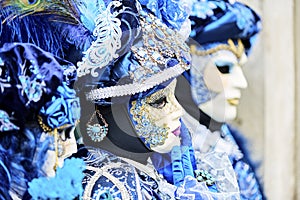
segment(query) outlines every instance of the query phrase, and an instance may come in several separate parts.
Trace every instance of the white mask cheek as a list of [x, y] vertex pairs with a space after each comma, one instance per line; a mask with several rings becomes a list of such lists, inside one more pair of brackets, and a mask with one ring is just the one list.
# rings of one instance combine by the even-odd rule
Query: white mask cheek
[[204, 81], [206, 85], [209, 90], [216, 93], [220, 93], [220, 92], [224, 91], [224, 86], [228, 84], [225, 76], [219, 72], [218, 68], [213, 64], [212, 63], [206, 67], [204, 71]]
[[55, 151], [48, 150], [45, 155], [45, 159], [46, 158], [43, 167], [42, 165], [42, 169], [48, 177], [54, 177], [55, 175], [54, 167], [55, 163]]
[[224, 122], [233, 120], [236, 118], [237, 114], [237, 107], [229, 104], [228, 103], [224, 94], [225, 93], [220, 93], [214, 98], [209, 101], [199, 105], [199, 108], [205, 113], [209, 116], [216, 121], [220, 122]]
[[248, 83], [244, 74], [243, 70], [239, 65], [235, 65], [232, 70], [228, 79], [229, 82], [230, 80], [230, 86], [233, 88], [242, 89], [246, 89], [248, 87]]
[[[65, 141], [59, 140], [58, 142], [60, 146], [57, 148], [62, 148], [63, 154], [58, 156], [58, 167], [62, 167], [64, 163], [64, 160], [72, 155], [72, 154], [77, 152], [77, 146], [75, 137], [74, 133], [75, 127], [70, 131], [70, 138], [63, 140]], [[46, 158], [44, 163], [42, 169], [47, 175], [47, 176], [51, 177], [55, 176], [54, 166], [55, 166], [56, 159], [56, 155], [55, 150], [48, 150], [45, 155], [45, 159]], [[48, 138], [47, 134], [43, 133], [41, 137], [40, 141], [44, 141], [47, 136]], [[65, 134], [63, 133], [65, 132], [61, 133], [59, 134]]]
[[[52, 150], [48, 149], [44, 156], [45, 160], [42, 167], [42, 171], [49, 177], [51, 177], [55, 176], [55, 173], [54, 168], [56, 155], [54, 149]], [[40, 142], [44, 142], [48, 136], [48, 134], [44, 133], [43, 132], [40, 138]]]

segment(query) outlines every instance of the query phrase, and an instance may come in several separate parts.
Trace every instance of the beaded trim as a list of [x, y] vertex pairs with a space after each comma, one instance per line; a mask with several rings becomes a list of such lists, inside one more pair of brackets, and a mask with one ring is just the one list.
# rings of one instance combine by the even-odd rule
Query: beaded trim
[[179, 65], [174, 66], [174, 67], [166, 69], [163, 71], [147, 79], [142, 83], [129, 83], [131, 84], [113, 86], [105, 88], [100, 88], [92, 90], [88, 93], [87, 94], [87, 100], [94, 101], [107, 98], [120, 96], [131, 95], [142, 92], [146, 91], [149, 89], [153, 88], [153, 87], [173, 78], [178, 76], [183, 73], [185, 69]]
[[[54, 129], [53, 129], [45, 124], [43, 121], [43, 118], [39, 115], [38, 114], [37, 119], [38, 123], [40, 127], [41, 127], [43, 131], [47, 133], [48, 131], [48, 133], [53, 131]], [[74, 125], [70, 124], [66, 124], [59, 127], [56, 127], [55, 129], [62, 130], [72, 126], [76, 127], [76, 126], [79, 122], [79, 120], [77, 120]]]
[[228, 44], [222, 44], [207, 50], [197, 50], [197, 46], [196, 45], [192, 45], [190, 46], [190, 50], [191, 54], [193, 54], [199, 56], [205, 56], [214, 53], [218, 52], [220, 50], [228, 50], [235, 54], [235, 55], [238, 59], [241, 58], [241, 57], [244, 52], [244, 46], [241, 40], [239, 39], [238, 38], [238, 43], [236, 47], [234, 43], [231, 39], [228, 39]]
[[43, 120], [41, 116], [39, 115], [38, 114], [37, 119], [38, 123], [40, 127], [41, 127], [44, 132], [52, 132], [52, 128], [51, 128], [45, 124], [44, 125]]

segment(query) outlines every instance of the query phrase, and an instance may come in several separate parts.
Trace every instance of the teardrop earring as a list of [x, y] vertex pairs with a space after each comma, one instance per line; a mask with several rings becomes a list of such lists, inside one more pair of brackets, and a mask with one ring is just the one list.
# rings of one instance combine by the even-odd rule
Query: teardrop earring
[[[108, 125], [106, 121], [101, 114], [99, 110], [95, 110], [95, 111], [86, 125], [87, 125], [87, 133], [91, 140], [95, 142], [99, 142], [102, 141], [107, 134], [108, 132]], [[101, 122], [102, 124], [98, 123]]]

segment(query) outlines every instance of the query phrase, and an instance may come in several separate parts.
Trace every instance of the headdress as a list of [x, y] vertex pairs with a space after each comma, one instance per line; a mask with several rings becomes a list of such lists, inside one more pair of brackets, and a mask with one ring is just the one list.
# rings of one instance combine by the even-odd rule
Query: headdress
[[[206, 1], [195, 1], [193, 4], [190, 19], [192, 22], [192, 30], [190, 36], [192, 40], [197, 43], [198, 46], [204, 46], [205, 50], [211, 48], [213, 43], [222, 43], [226, 45], [231, 46], [232, 45], [227, 43], [229, 39], [233, 40], [237, 45], [237, 40], [241, 40], [246, 51], [247, 54], [253, 43], [256, 34], [260, 31], [261, 27], [261, 23], [260, 18], [256, 12], [246, 5], [242, 3], [233, 1], [223, 0], [225, 1], [215, 0], [208, 0]], [[208, 45], [206, 48], [206, 44]]]
[[[155, 76], [155, 81], [151, 80], [153, 72], [145, 80], [146, 71], [159, 69], [149, 65], [162, 67], [164, 65], [177, 66], [187, 65], [181, 60], [188, 56], [179, 54], [186, 54], [188, 49], [184, 44], [179, 48], [185, 48], [182, 52], [178, 51], [177, 46], [178, 39], [173, 41], [167, 38], [171, 35], [173, 39], [178, 37], [177, 31], [188, 16], [182, 4], [178, 1], [169, 0], [153, 1], [136, 1], [139, 6], [127, 0], [122, 1], [84, 0], [79, 2], [70, 0], [56, 1], [17, 2], [5, 0], [0, 4], [3, 8], [1, 11], [2, 29], [2, 34], [6, 37], [5, 41], [20, 42], [31, 42], [56, 55], [64, 55], [68, 60], [77, 61], [83, 57], [82, 61], [78, 63], [78, 76], [93, 75], [89, 78], [98, 77], [103, 72], [102, 67], [118, 65], [123, 60], [128, 60], [132, 68], [125, 71], [139, 71], [134, 76], [141, 81], [145, 82], [138, 92], [147, 90], [153, 86], [152, 82], [162, 82], [170, 79], [170, 77], [161, 78], [165, 75], [160, 76], [159, 81]], [[146, 36], [147, 34], [141, 22], [145, 23], [145, 26], [150, 27], [148, 21], [153, 21], [152, 29], [156, 28], [158, 36], [153, 36], [155, 40], [142, 41], [142, 35]], [[143, 55], [137, 55], [136, 51], [140, 51], [143, 47], [147, 55], [154, 58], [146, 58], [142, 61], [136, 58], [133, 61], [131, 57], [138, 57], [142, 59]], [[88, 95], [90, 100], [95, 100], [99, 98], [106, 98], [98, 96], [101, 92], [97, 91], [97, 95], [94, 91]], [[174, 67], [163, 72], [166, 74], [179, 74], [184, 71], [176, 67], [180, 71], [174, 72]], [[136, 70], [133, 65], [141, 65], [141, 62], [145, 62], [148, 66], [143, 68], [148, 68], [143, 71], [142, 69]], [[133, 94], [132, 87], [137, 87], [134, 83], [131, 88], [128, 87], [124, 89], [123, 93]], [[167, 48], [162, 48], [162, 42], [167, 42]], [[164, 32], [166, 24], [171, 27], [165, 30], [170, 32]], [[131, 50], [133, 42], [137, 48]], [[71, 50], [70, 46], [75, 46], [75, 52]], [[95, 78], [91, 84], [97, 85]], [[166, 55], [158, 55], [162, 52], [166, 52]], [[140, 73], [144, 73], [143, 77], [139, 77]], [[159, 40], [160, 43], [151, 44]], [[148, 45], [155, 45], [150, 49]], [[126, 77], [122, 75], [116, 79]], [[76, 59], [72, 54], [77, 54]], [[146, 11], [146, 15], [141, 13]], [[35, 24], [40, 24], [39, 28]], [[39, 30], [44, 30], [45, 34]], [[3, 34], [4, 32], [13, 34]], [[160, 27], [162, 23], [164, 27]], [[110, 94], [114, 93], [109, 91]]]
[[[86, 85], [99, 88], [93, 89], [87, 93], [87, 99], [95, 102], [101, 104], [111, 103], [109, 98], [134, 95], [140, 95], [158, 86], [163, 83], [176, 77], [189, 68], [190, 60], [189, 49], [179, 34], [166, 25], [154, 15], [141, 7], [137, 2], [137, 13], [130, 16], [135, 19], [138, 25], [132, 32], [138, 33], [134, 38], [132, 44], [126, 44], [128, 50], [122, 55], [118, 55], [108, 64], [97, 68], [97, 74], [93, 74], [93, 71], [88, 70], [86, 74], [91, 73], [92, 76], [82, 77]], [[90, 61], [96, 61], [97, 57], [92, 60], [90, 55], [97, 56], [96, 54], [85, 54], [87, 55], [79, 65], [79, 72], [83, 63], [91, 66]], [[97, 46], [91, 45], [87, 52], [93, 52]], [[121, 34], [128, 34], [126, 31]], [[122, 11], [119, 13], [122, 15]]]
[[76, 72], [76, 67], [72, 64], [53, 55], [31, 44], [13, 43], [7, 43], [0, 49], [1, 69], [1, 80], [0, 84], [1, 88], [0, 92], [2, 97], [7, 97], [0, 99], [0, 108], [9, 113], [14, 113], [14, 117], [18, 122], [21, 127], [23, 123], [30, 118], [39, 116], [39, 122], [44, 124], [43, 128], [50, 130], [68, 125], [72, 126], [79, 118], [79, 103], [74, 90], [72, 88], [77, 77]]

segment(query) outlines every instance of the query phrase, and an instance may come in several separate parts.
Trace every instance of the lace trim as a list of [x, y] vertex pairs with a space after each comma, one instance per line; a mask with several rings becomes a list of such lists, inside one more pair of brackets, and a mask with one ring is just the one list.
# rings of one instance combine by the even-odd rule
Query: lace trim
[[87, 100], [94, 101], [107, 98], [120, 96], [131, 95], [138, 93], [143, 92], [153, 87], [173, 78], [178, 76], [184, 72], [186, 67], [187, 66], [175, 65], [174, 67], [168, 68], [161, 72], [150, 77], [143, 82], [141, 83], [130, 83], [125, 85], [121, 85], [113, 86], [105, 88], [100, 88], [92, 90], [86, 95]]

